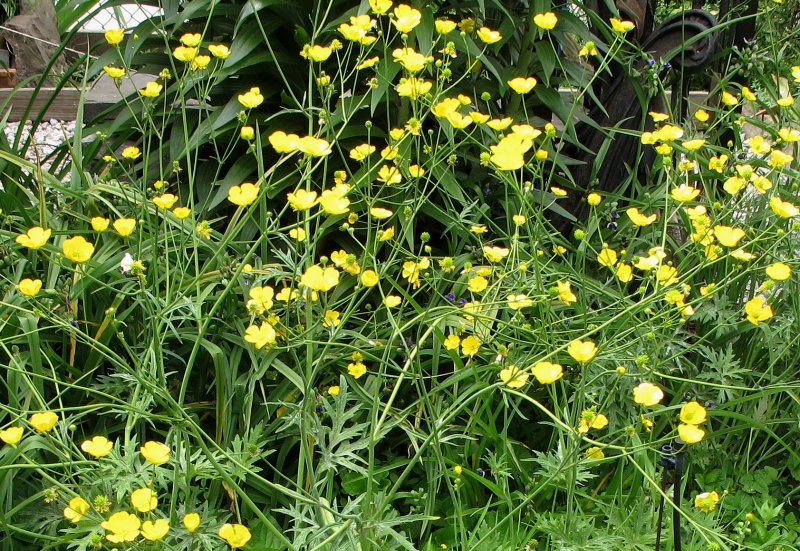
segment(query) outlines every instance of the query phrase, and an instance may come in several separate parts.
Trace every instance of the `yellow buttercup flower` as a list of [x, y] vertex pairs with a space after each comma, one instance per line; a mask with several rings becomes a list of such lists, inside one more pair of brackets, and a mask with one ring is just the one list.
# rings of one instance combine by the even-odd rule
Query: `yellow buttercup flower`
[[664, 397], [664, 391], [657, 386], [649, 382], [645, 382], [640, 384], [633, 389], [633, 398], [636, 403], [646, 406], [653, 406], [659, 404]]
[[228, 192], [228, 200], [234, 204], [241, 207], [245, 207], [250, 205], [257, 199], [259, 192], [259, 186], [251, 183], [244, 183], [240, 185], [235, 185], [230, 188]]
[[481, 27], [476, 33], [479, 39], [483, 42], [487, 44], [493, 44], [501, 40], [502, 36], [499, 31], [493, 30], [487, 27]]
[[122, 218], [114, 221], [112, 225], [117, 233], [122, 237], [126, 237], [132, 234], [135, 229], [136, 225], [136, 220], [131, 218]]
[[373, 12], [377, 15], [382, 15], [386, 14], [392, 5], [392, 0], [369, 0], [370, 7]]
[[181, 44], [187, 47], [195, 47], [199, 46], [202, 40], [202, 37], [200, 33], [185, 33], [179, 39]]
[[115, 28], [113, 29], [105, 29], [104, 36], [109, 45], [116, 45], [122, 42], [126, 32], [122, 29]]
[[49, 432], [54, 428], [59, 419], [58, 414], [52, 411], [41, 412], [32, 414], [29, 419], [29, 422], [34, 429], [40, 432]]
[[407, 97], [413, 100], [428, 94], [432, 88], [433, 82], [413, 77], [409, 77], [407, 78], [401, 78], [395, 89], [400, 97]]
[[481, 341], [475, 335], [470, 335], [461, 341], [461, 353], [470, 357], [474, 356], [479, 350], [481, 345]]
[[51, 229], [44, 229], [38, 226], [35, 226], [26, 231], [26, 233], [18, 235], [15, 240], [19, 245], [35, 250], [43, 247], [48, 241], [51, 235]]
[[747, 318], [752, 324], [757, 325], [762, 321], [766, 321], [773, 317], [773, 311], [771, 307], [763, 296], [756, 296], [745, 303], [745, 311]]
[[104, 217], [99, 216], [91, 218], [90, 223], [94, 231], [99, 232], [106, 231], [110, 224], [110, 220]]
[[199, 49], [196, 47], [187, 47], [182, 45], [177, 47], [173, 51], [173, 57], [180, 61], [184, 63], [188, 63], [195, 59], [199, 53]]
[[122, 157], [130, 160], [134, 160], [141, 156], [141, 152], [139, 148], [135, 146], [128, 146], [123, 149], [121, 153]]
[[594, 342], [590, 340], [585, 341], [577, 339], [570, 342], [567, 348], [567, 351], [570, 356], [577, 361], [582, 363], [586, 363], [593, 359], [597, 353], [597, 348]]
[[84, 441], [81, 445], [81, 449], [86, 453], [96, 458], [99, 458], [107, 456], [113, 448], [114, 444], [106, 438], [102, 436], [95, 436], [90, 440]]
[[257, 107], [263, 103], [264, 98], [260, 91], [260, 88], [256, 87], [252, 87], [251, 89], [243, 94], [238, 95], [237, 98], [239, 102], [244, 108], [248, 109], [252, 109]]
[[378, 37], [368, 34], [371, 29], [375, 24], [377, 20], [370, 18], [369, 14], [364, 14], [356, 16], [351, 16], [349, 22], [340, 24], [338, 30], [345, 39], [351, 41], [356, 42], [362, 45], [369, 45], [376, 41]]
[[727, 247], [735, 247], [745, 235], [745, 231], [743, 229], [722, 225], [717, 225], [713, 227], [713, 234], [720, 245]]
[[349, 209], [350, 202], [346, 195], [350, 189], [347, 186], [337, 185], [333, 189], [323, 190], [318, 202], [323, 211], [330, 215], [339, 215], [347, 213]]
[[383, 300], [383, 304], [388, 308], [393, 308], [397, 306], [402, 302], [402, 298], [397, 295], [387, 295]]
[[557, 293], [559, 300], [563, 303], [568, 306], [573, 303], [577, 301], [577, 296], [572, 292], [571, 287], [571, 283], [568, 281], [557, 281]]
[[646, 215], [642, 213], [635, 207], [631, 207], [626, 210], [626, 213], [630, 220], [637, 226], [642, 227], [647, 226], [651, 224], [656, 221], [657, 216], [656, 214]]
[[679, 202], [688, 202], [694, 200], [700, 193], [700, 189], [688, 185], [684, 183], [674, 188], [670, 191], [672, 199]]
[[776, 262], [766, 267], [765, 270], [766, 273], [769, 278], [776, 281], [783, 281], [788, 279], [791, 275], [792, 271], [790, 266], [784, 263], [780, 262]]
[[696, 401], [692, 401], [683, 405], [680, 412], [679, 417], [682, 423], [693, 425], [698, 425], [704, 423], [707, 418], [707, 412], [705, 408]]
[[704, 492], [697, 495], [694, 500], [694, 507], [703, 512], [709, 513], [715, 510], [720, 499], [718, 494], [715, 490], [711, 492]]
[[73, 523], [76, 523], [85, 516], [91, 507], [89, 503], [80, 496], [75, 496], [68, 502], [68, 506], [63, 510], [63, 514], [66, 519]]
[[483, 246], [483, 255], [489, 262], [494, 263], [498, 263], [500, 262], [509, 255], [509, 251], [507, 248], [495, 246]]
[[106, 539], [113, 543], [121, 543], [133, 541], [139, 536], [140, 532], [141, 522], [139, 518], [132, 514], [125, 511], [121, 511], [111, 515], [107, 520], [102, 522], [101, 526], [106, 532]]
[[608, 424], [608, 418], [603, 414], [597, 413], [595, 407], [582, 411], [580, 423], [578, 429], [579, 432], [583, 434], [587, 433], [591, 429], [604, 429]]
[[400, 4], [394, 9], [393, 14], [392, 23], [398, 32], [403, 33], [410, 33], [421, 21], [421, 12], [405, 4]]
[[130, 500], [133, 507], [140, 512], [148, 512], [154, 510], [158, 505], [157, 497], [154, 491], [149, 488], [142, 488], [135, 490], [131, 493]]
[[624, 21], [617, 18], [610, 18], [610, 21], [613, 31], [619, 33], [627, 33], [635, 28], [635, 24], [631, 21]]
[[459, 336], [454, 334], [449, 334], [445, 339], [443, 343], [444, 348], [448, 350], [456, 350], [460, 347], [461, 340]]
[[457, 24], [453, 21], [449, 20], [437, 19], [434, 23], [436, 32], [439, 34], [444, 35], [448, 34], [456, 28]]
[[212, 56], [219, 59], [227, 59], [230, 55], [231, 52], [228, 46], [219, 44], [212, 44], [207, 47]]
[[4, 443], [12, 446], [16, 446], [21, 440], [24, 434], [24, 427], [20, 426], [12, 426], [0, 431], [0, 438]]
[[778, 196], [773, 196], [768, 203], [770, 207], [775, 214], [783, 218], [789, 218], [798, 216], [800, 213], [800, 209], [790, 202], [781, 200]]
[[163, 85], [155, 81], [150, 81], [146, 83], [145, 87], [139, 90], [139, 94], [145, 97], [152, 98], [158, 97], [161, 92], [163, 88]]
[[563, 369], [560, 364], [543, 361], [539, 361], [530, 368], [534, 376], [540, 384], [551, 384], [560, 379], [563, 375]]
[[598, 55], [598, 51], [594, 42], [595, 41], [587, 41], [581, 48], [579, 51], [579, 57], [583, 57], [596, 56]]
[[678, 433], [681, 440], [688, 444], [692, 444], [700, 442], [705, 437], [705, 431], [695, 426], [686, 424], [680, 424], [678, 427]]
[[427, 57], [410, 47], [394, 49], [392, 55], [393, 59], [411, 73], [416, 73], [424, 69], [427, 63]]
[[616, 268], [615, 275], [620, 282], [625, 283], [629, 283], [633, 278], [632, 265], [624, 263], [620, 263]]
[[533, 300], [524, 294], [511, 294], [507, 296], [507, 302], [509, 307], [513, 310], [519, 310], [523, 308], [529, 307], [533, 304]]
[[602, 196], [595, 192], [591, 192], [587, 197], [587, 203], [591, 206], [596, 206], [600, 204], [602, 200]]
[[95, 249], [94, 245], [81, 236], [76, 236], [67, 239], [62, 242], [62, 252], [65, 257], [73, 262], [78, 263], [87, 262], [93, 254]]
[[330, 143], [324, 139], [311, 136], [307, 136], [300, 138], [297, 142], [297, 150], [312, 157], [321, 157], [329, 155], [332, 151]]
[[378, 274], [374, 270], [368, 269], [363, 271], [360, 275], [360, 280], [362, 285], [366, 287], [373, 287], [378, 284], [380, 278]]
[[598, 263], [604, 266], [614, 266], [617, 262], [618, 257], [617, 252], [613, 249], [605, 247], [598, 253], [597, 258]]
[[499, 373], [499, 377], [510, 389], [517, 389], [521, 388], [527, 384], [529, 376], [528, 372], [517, 367], [517, 366], [512, 365], [507, 368], [502, 369]]
[[340, 272], [335, 268], [330, 266], [324, 267], [317, 265], [313, 265], [306, 269], [300, 280], [300, 284], [305, 286], [313, 290], [318, 291], [326, 292], [334, 288], [339, 282]]
[[257, 350], [273, 344], [276, 343], [277, 333], [272, 325], [266, 321], [262, 321], [260, 325], [252, 324], [246, 328], [244, 338], [245, 341], [254, 345]]
[[168, 520], [161, 518], [154, 521], [144, 521], [141, 526], [141, 534], [143, 538], [149, 541], [161, 541], [166, 535], [170, 528]]
[[287, 197], [289, 204], [294, 211], [304, 211], [313, 207], [317, 202], [317, 193], [314, 191], [308, 191], [301, 188], [293, 192], [288, 192]]
[[315, 62], [324, 62], [329, 58], [333, 51], [333, 49], [329, 46], [306, 44], [301, 52], [301, 56]]
[[30, 297], [35, 297], [40, 291], [42, 287], [42, 282], [40, 279], [36, 279], [24, 278], [17, 284], [17, 288], [22, 295]]
[[172, 211], [176, 218], [181, 219], [181, 220], [187, 218], [191, 213], [191, 208], [184, 206], [178, 206], [180, 207], [175, 207]]
[[148, 441], [140, 447], [140, 452], [143, 458], [154, 465], [159, 465], [168, 462], [170, 458], [170, 448], [163, 443], [155, 441]]
[[480, 293], [484, 291], [488, 286], [488, 280], [484, 277], [479, 275], [473, 277], [468, 280], [468, 289], [473, 293]]
[[537, 79], [534, 77], [517, 77], [506, 82], [512, 90], [518, 94], [522, 95], [528, 93], [533, 90], [537, 83]]
[[157, 207], [167, 210], [171, 208], [178, 201], [178, 197], [170, 193], [166, 193], [161, 195], [153, 197], [151, 200]]
[[239, 524], [234, 524], [226, 523], [219, 529], [218, 533], [219, 537], [226, 541], [230, 547], [235, 549], [244, 547], [251, 538], [251, 534], [249, 530], [246, 526]]
[[554, 29], [558, 21], [556, 14], [552, 12], [546, 12], [544, 13], [536, 14], [533, 19], [535, 25], [541, 29], [546, 30], [550, 30]]
[[199, 514], [195, 512], [190, 512], [183, 517], [182, 522], [185, 528], [191, 533], [195, 532], [199, 526], [201, 521], [201, 518]]
[[114, 79], [118, 79], [123, 77], [126, 73], [126, 70], [124, 68], [115, 66], [107, 66], [109, 65], [103, 67], [104, 72], [110, 77]]
[[381, 220], [387, 219], [393, 215], [393, 211], [389, 209], [384, 208], [380, 207], [372, 207], [369, 212], [371, 217], [376, 219]]

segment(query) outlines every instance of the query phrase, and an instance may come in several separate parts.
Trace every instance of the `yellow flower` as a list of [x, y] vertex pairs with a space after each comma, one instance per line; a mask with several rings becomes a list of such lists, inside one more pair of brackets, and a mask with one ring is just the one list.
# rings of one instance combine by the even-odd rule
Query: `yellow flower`
[[509, 388], [514, 389], [522, 388], [528, 381], [529, 375], [526, 371], [522, 370], [516, 366], [511, 365], [507, 368], [503, 369], [499, 372], [499, 377]]
[[291, 153], [298, 150], [299, 141], [300, 139], [298, 135], [294, 134], [287, 134], [284, 132], [279, 130], [272, 133], [268, 138], [270, 143], [277, 153]]
[[707, 418], [707, 412], [705, 408], [696, 401], [692, 401], [683, 405], [680, 412], [679, 417], [682, 423], [693, 425], [698, 425], [704, 423]]
[[444, 348], [448, 350], [455, 350], [459, 348], [461, 340], [458, 336], [454, 334], [449, 334], [445, 339], [443, 343]]
[[42, 282], [40, 279], [36, 279], [24, 278], [17, 284], [17, 288], [22, 295], [30, 297], [35, 297], [40, 291], [42, 286]]
[[590, 340], [584, 341], [577, 339], [570, 342], [567, 349], [568, 354], [574, 359], [579, 362], [584, 363], [588, 362], [595, 357], [597, 350], [595, 343]]
[[749, 87], [746, 86], [742, 87], [742, 95], [746, 100], [751, 101], [756, 101], [757, 97], [753, 91], [749, 88]]
[[408, 167], [409, 176], [413, 178], [420, 178], [426, 173], [425, 169], [420, 166], [415, 164]]
[[113, 543], [120, 543], [133, 541], [140, 535], [141, 520], [134, 515], [125, 511], [121, 511], [111, 515], [107, 520], [102, 522], [101, 526], [106, 532], [106, 539]]
[[597, 460], [604, 459], [605, 455], [601, 448], [596, 446], [591, 446], [593, 447], [588, 448], [585, 454], [586, 459], [593, 460]]
[[700, 193], [700, 189], [688, 185], [684, 183], [671, 190], [671, 197], [676, 201], [681, 202], [688, 202], [694, 200]]
[[631, 207], [626, 210], [626, 213], [632, 222], [636, 225], [642, 227], [647, 226], [655, 222], [657, 215], [655, 214], [649, 215], [645, 215], [639, 211], [637, 207]]
[[507, 296], [508, 307], [514, 310], [519, 310], [523, 308], [531, 306], [533, 303], [532, 299], [528, 298], [526, 294], [511, 294]]
[[623, 21], [617, 18], [610, 18], [610, 21], [613, 31], [619, 33], [626, 33], [634, 29], [636, 25], [631, 21]]
[[406, 47], [393, 50], [392, 55], [393, 59], [405, 68], [409, 73], [416, 73], [424, 69], [427, 62], [426, 56], [411, 48]]
[[349, 157], [359, 162], [363, 161], [373, 153], [376, 151], [376, 146], [366, 143], [357, 146], [353, 148], [349, 151]]
[[340, 272], [335, 268], [330, 266], [324, 268], [319, 265], [313, 265], [306, 269], [300, 280], [300, 284], [305, 286], [313, 290], [326, 292], [330, 290], [338, 284]]
[[417, 288], [421, 285], [420, 278], [421, 272], [429, 268], [430, 264], [430, 260], [425, 256], [418, 261], [406, 261], [402, 267], [402, 276], [411, 284], [413, 288]]
[[779, 168], [791, 162], [795, 158], [791, 155], [787, 154], [782, 151], [778, 149], [773, 149], [770, 153], [768, 164], [774, 168]]
[[587, 197], [587, 201], [590, 206], [596, 206], [600, 204], [602, 200], [602, 196], [600, 194], [593, 192], [594, 193], [590, 193]]
[[710, 114], [706, 111], [702, 109], [698, 109], [694, 114], [695, 119], [703, 123], [707, 122], [710, 118]]
[[394, 226], [386, 229], [379, 232], [377, 238], [379, 242], [383, 242], [391, 240], [395, 236], [395, 231]]
[[664, 397], [663, 391], [657, 386], [649, 382], [645, 382], [640, 384], [633, 389], [633, 398], [636, 403], [646, 406], [653, 406], [659, 404]]
[[520, 226], [524, 225], [525, 224], [527, 220], [526, 216], [525, 216], [521, 214], [516, 214], [512, 216], [512, 220], [515, 225]]
[[374, 270], [368, 269], [363, 271], [360, 275], [360, 280], [362, 285], [366, 287], [373, 287], [378, 284], [379, 280], [378, 274]]
[[91, 218], [90, 222], [94, 231], [98, 232], [102, 232], [106, 230], [110, 223], [109, 219], [104, 217], [98, 216]]
[[105, 29], [104, 36], [109, 45], [116, 45], [122, 42], [124, 38], [125, 34], [124, 30], [116, 28], [114, 29]]
[[376, 15], [382, 15], [386, 14], [392, 5], [392, 0], [369, 0], [370, 7]]
[[402, 302], [402, 297], [395, 295], [387, 295], [383, 300], [383, 304], [388, 308], [393, 308], [397, 306]]
[[163, 85], [155, 81], [150, 81], [146, 83], [145, 87], [139, 90], [139, 94], [145, 97], [154, 98], [158, 96], [161, 92], [163, 88]]
[[508, 81], [507, 82], [511, 89], [519, 95], [526, 94], [533, 90], [537, 83], [537, 79], [534, 77], [517, 77]]
[[438, 34], [444, 35], [448, 34], [453, 31], [456, 27], [456, 22], [449, 20], [438, 19], [434, 21], [435, 29]]
[[705, 435], [705, 431], [695, 426], [686, 424], [680, 424], [678, 427], [678, 433], [681, 440], [688, 444], [693, 444], [701, 441]]
[[730, 106], [734, 106], [738, 104], [738, 98], [734, 95], [724, 90], [722, 94], [721, 100], [724, 105]]
[[675, 141], [683, 136], [683, 131], [680, 127], [670, 124], [666, 124], [653, 133], [653, 138], [657, 141], [667, 142], [668, 141]]
[[131, 218], [122, 218], [114, 221], [112, 225], [119, 235], [123, 237], [126, 237], [132, 234], [136, 226], [136, 220]]
[[6, 444], [14, 446], [20, 442], [24, 434], [24, 428], [21, 426], [12, 426], [0, 431], [0, 439]]
[[470, 335], [461, 341], [461, 350], [462, 354], [472, 357], [479, 351], [481, 345], [481, 341], [476, 337], [474, 335]]
[[237, 98], [240, 104], [247, 109], [252, 109], [258, 107], [264, 100], [264, 98], [260, 91], [259, 87], [252, 87], [249, 91], [239, 95]]
[[323, 327], [329, 328], [338, 326], [340, 323], [340, 312], [333, 310], [326, 310], [322, 322]]
[[86, 500], [79, 496], [75, 496], [68, 502], [68, 506], [64, 509], [63, 514], [66, 519], [73, 523], [76, 523], [85, 516], [85, 515], [90, 509], [90, 505]]
[[218, 533], [219, 537], [226, 541], [230, 547], [234, 549], [244, 547], [251, 538], [251, 534], [249, 530], [246, 526], [239, 524], [234, 524], [226, 523], [219, 529]]
[[400, 97], [408, 97], [413, 100], [425, 95], [429, 93], [432, 87], [433, 83], [424, 79], [420, 79], [413, 77], [401, 78], [395, 89]]
[[177, 47], [173, 51], [173, 57], [182, 62], [186, 63], [190, 62], [196, 58], [199, 52], [198, 48], [194, 47], [187, 47], [182, 45]]
[[586, 433], [591, 429], [600, 429], [605, 428], [608, 424], [608, 418], [603, 414], [597, 413], [595, 408], [591, 408], [583, 411], [581, 414], [581, 418], [578, 430], [581, 434]]
[[328, 387], [327, 393], [332, 396], [337, 396], [340, 394], [341, 390], [340, 386], [336, 385], [335, 385]]
[[782, 140], [786, 141], [791, 143], [800, 141], [800, 130], [796, 129], [786, 128], [782, 128], [778, 130], [778, 134]]
[[470, 227], [470, 231], [475, 234], [477, 235], [481, 235], [487, 233], [488, 233], [488, 229], [485, 225], [481, 224], [476, 224], [478, 225], [473, 225]]
[[161, 195], [153, 197], [151, 200], [157, 207], [167, 210], [171, 208], [178, 201], [178, 197], [170, 193], [166, 193]]
[[551, 12], [546, 12], [544, 13], [536, 14], [533, 19], [535, 25], [541, 29], [546, 30], [551, 30], [557, 25], [558, 19], [555, 13]]
[[180, 219], [184, 219], [188, 217], [191, 213], [191, 209], [187, 207], [183, 206], [178, 206], [180, 207], [175, 207], [172, 211], [176, 218]]
[[498, 263], [500, 262], [509, 255], [509, 251], [507, 248], [495, 246], [483, 246], [483, 255], [489, 262], [494, 263]]
[[480, 40], [487, 44], [493, 44], [501, 40], [502, 36], [499, 31], [493, 30], [487, 27], [481, 27], [476, 34]]
[[118, 79], [124, 76], [126, 72], [124, 68], [115, 66], [107, 66], [109, 65], [103, 67], [104, 72], [110, 77], [114, 79]]
[[244, 183], [240, 185], [234, 185], [229, 189], [227, 199], [237, 206], [244, 207], [251, 205], [257, 198], [259, 193], [259, 186], [251, 183]]
[[388, 209], [380, 207], [371, 207], [369, 213], [370, 211], [370, 216], [376, 219], [381, 220], [387, 219], [393, 215], [392, 211]]
[[557, 281], [557, 292], [559, 300], [563, 303], [568, 306], [573, 303], [577, 301], [577, 296], [572, 292], [571, 287], [571, 283], [568, 281]]
[[579, 52], [579, 57], [583, 57], [594, 56], [598, 55], [598, 51], [594, 42], [592, 41], [587, 41], [581, 48]]
[[484, 291], [488, 286], [488, 280], [481, 276], [474, 276], [468, 280], [468, 289], [473, 293], [480, 293]]
[[287, 197], [289, 204], [294, 211], [304, 211], [313, 207], [317, 202], [317, 193], [314, 191], [307, 191], [301, 188], [293, 192], [288, 192]]
[[490, 120], [485, 124], [492, 129], [499, 132], [506, 129], [513, 123], [513, 119], [510, 117], [506, 117], [501, 119], [494, 119]]
[[367, 370], [365, 365], [360, 361], [356, 361], [348, 364], [348, 374], [352, 376], [357, 379], [361, 377], [366, 374]]
[[149, 488], [140, 488], [132, 492], [130, 498], [132, 504], [135, 509], [140, 512], [148, 512], [154, 510], [158, 504], [157, 496], [153, 490]]
[[179, 39], [181, 44], [187, 47], [195, 47], [199, 46], [202, 40], [202, 37], [200, 33], [185, 33]]
[[207, 47], [212, 56], [219, 59], [227, 59], [231, 52], [228, 46], [219, 44], [212, 44]]
[[51, 229], [44, 229], [38, 226], [35, 226], [26, 231], [26, 233], [18, 235], [15, 240], [21, 246], [36, 250], [42, 248], [48, 241], [51, 235]]
[[776, 281], [782, 281], [786, 280], [790, 277], [792, 272], [790, 266], [784, 263], [780, 262], [776, 262], [766, 267], [765, 270], [766, 273], [769, 278]]
[[713, 512], [716, 508], [720, 498], [716, 490], [711, 492], [704, 492], [697, 495], [694, 500], [694, 506], [701, 511], [708, 513]]
[[774, 196], [769, 200], [769, 205], [775, 214], [783, 218], [789, 218], [797, 216], [800, 214], [800, 209], [793, 204], [787, 201], [782, 201], [778, 196]]
[[330, 143], [326, 140], [312, 136], [306, 136], [301, 138], [297, 142], [297, 149], [301, 152], [312, 157], [321, 157], [329, 155], [332, 151]]
[[158, 541], [164, 538], [168, 532], [170, 527], [168, 520], [162, 518], [154, 521], [144, 521], [141, 526], [141, 534], [143, 538], [149, 541]]
[[41, 412], [32, 414], [29, 419], [29, 422], [34, 429], [40, 432], [47, 432], [51, 431], [59, 420], [58, 414], [52, 411]]
[[346, 40], [357, 42], [362, 45], [369, 45], [376, 41], [377, 37], [368, 34], [371, 28], [375, 25], [376, 21], [366, 14], [350, 17], [350, 23], [343, 23], [339, 25], [338, 30]]
[[306, 44], [300, 53], [302, 57], [315, 62], [324, 62], [329, 58], [333, 51], [333, 50], [330, 46], [326, 46]]
[[614, 266], [618, 260], [618, 256], [615, 250], [610, 248], [604, 247], [599, 254], [598, 252], [597, 259], [598, 263], [604, 266]]
[[727, 247], [735, 247], [745, 235], [745, 231], [740, 228], [734, 228], [729, 226], [719, 225], [713, 226], [713, 233], [720, 245]]
[[140, 447], [140, 453], [145, 460], [155, 465], [163, 464], [169, 461], [170, 457], [170, 448], [163, 443], [155, 441], [148, 441]]
[[763, 321], [769, 320], [773, 315], [773, 311], [771, 307], [763, 296], [756, 296], [745, 303], [745, 312], [747, 316], [747, 320], [756, 325]]
[[289, 230], [289, 236], [299, 242], [303, 242], [307, 238], [307, 234], [304, 228], [300, 227], [296, 227]]
[[539, 361], [530, 368], [532, 373], [540, 384], [551, 384], [560, 379], [563, 375], [563, 369], [560, 364], [543, 361]]
[[95, 436], [90, 440], [83, 441], [80, 448], [86, 453], [96, 458], [106, 457], [111, 451], [114, 445], [114, 443], [102, 436]]
[[76, 236], [67, 239], [62, 242], [62, 252], [66, 258], [76, 263], [82, 263], [88, 261], [94, 253], [95, 248], [93, 244], [81, 236]]
[[795, 99], [791, 96], [786, 96], [780, 98], [776, 100], [776, 104], [779, 106], [784, 107], [788, 107], [794, 104]]
[[128, 146], [123, 149], [121, 153], [122, 157], [130, 160], [134, 160], [141, 156], [141, 152], [139, 148], [135, 146]]
[[245, 333], [244, 340], [254, 345], [256, 349], [260, 349], [271, 344], [275, 343], [277, 334], [273, 326], [268, 321], [264, 321], [259, 325], [252, 324], [246, 328]]
[[384, 183], [388, 185], [392, 185], [400, 183], [402, 180], [402, 175], [396, 166], [390, 165], [382, 165], [378, 172], [377, 180]]
[[410, 33], [421, 21], [421, 12], [405, 4], [401, 4], [394, 8], [392, 22], [398, 32], [403, 33]]

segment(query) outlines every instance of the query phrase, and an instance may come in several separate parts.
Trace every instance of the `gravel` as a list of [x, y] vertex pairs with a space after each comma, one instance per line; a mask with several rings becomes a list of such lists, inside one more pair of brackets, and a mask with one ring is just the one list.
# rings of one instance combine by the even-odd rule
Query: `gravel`
[[[46, 159], [56, 148], [74, 135], [75, 121], [62, 121], [51, 119], [47, 121], [42, 121], [34, 132], [32, 146], [27, 148], [24, 155], [25, 159], [33, 162], [42, 161], [43, 170], [49, 170], [51, 163]], [[26, 121], [20, 129], [20, 122], [11, 122], [6, 124], [4, 131], [8, 144], [12, 146], [18, 131], [23, 133], [19, 143], [24, 143], [30, 135], [32, 126], [31, 121]]]

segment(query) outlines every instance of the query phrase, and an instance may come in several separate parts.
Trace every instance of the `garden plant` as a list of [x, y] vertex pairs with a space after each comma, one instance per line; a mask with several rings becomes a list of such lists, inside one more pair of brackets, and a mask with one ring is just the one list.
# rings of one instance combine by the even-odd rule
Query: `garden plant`
[[[666, 59], [648, 59], [631, 38], [637, 28], [622, 13], [607, 20], [580, 3], [523, 2], [273, 1], [230, 2], [164, 3], [164, 14], [131, 30], [107, 29], [105, 51], [79, 61], [86, 82], [103, 73], [120, 85], [136, 71], [153, 79], [97, 120], [80, 123], [49, 171], [25, 159], [19, 143], [2, 143], [0, 206], [0, 533], [3, 549], [328, 550], [651, 550], [655, 548], [695, 550], [798, 549], [800, 291], [798, 287], [800, 131], [800, 59], [785, 61], [775, 41], [719, 55], [705, 99], [685, 111], [647, 112], [638, 130], [605, 128], [610, 138], [634, 135], [639, 149], [617, 190], [571, 176], [581, 162], [600, 166], [607, 149], [581, 155], [577, 130], [611, 66], [622, 67], [644, 100], [664, 94], [672, 76]], [[771, 11], [790, 17], [781, 3], [765, 2], [758, 21], [769, 29]], [[656, 159], [647, 171], [635, 166], [646, 151]], [[664, 466], [679, 457], [683, 467], [679, 477]]]

